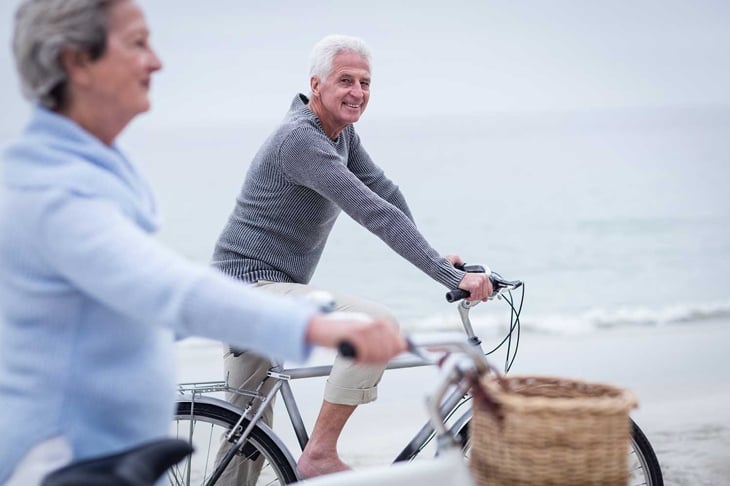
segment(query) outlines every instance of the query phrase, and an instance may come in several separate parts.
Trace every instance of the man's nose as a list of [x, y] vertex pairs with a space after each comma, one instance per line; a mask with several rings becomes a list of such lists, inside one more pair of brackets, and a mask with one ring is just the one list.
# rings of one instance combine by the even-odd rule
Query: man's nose
[[351, 94], [356, 97], [361, 98], [364, 96], [364, 92], [361, 85], [358, 83], [354, 83], [351, 89]]

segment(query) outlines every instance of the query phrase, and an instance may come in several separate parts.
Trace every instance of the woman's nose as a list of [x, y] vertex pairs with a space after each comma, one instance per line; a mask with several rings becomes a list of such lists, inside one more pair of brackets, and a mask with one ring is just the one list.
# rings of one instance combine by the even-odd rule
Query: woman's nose
[[160, 70], [162, 67], [162, 63], [160, 59], [154, 50], [154, 49], [150, 48], [150, 69], [152, 72]]

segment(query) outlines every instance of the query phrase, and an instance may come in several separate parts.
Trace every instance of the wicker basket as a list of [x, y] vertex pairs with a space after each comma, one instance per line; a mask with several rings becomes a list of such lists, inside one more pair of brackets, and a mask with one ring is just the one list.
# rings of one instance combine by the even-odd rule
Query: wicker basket
[[492, 376], [481, 380], [481, 390], [476, 389], [472, 426], [471, 470], [475, 480], [479, 486], [560, 485], [617, 485], [626, 486], [628, 477], [628, 455], [631, 433], [629, 410], [637, 406], [633, 394], [626, 390], [607, 385], [552, 377], [496, 377]]

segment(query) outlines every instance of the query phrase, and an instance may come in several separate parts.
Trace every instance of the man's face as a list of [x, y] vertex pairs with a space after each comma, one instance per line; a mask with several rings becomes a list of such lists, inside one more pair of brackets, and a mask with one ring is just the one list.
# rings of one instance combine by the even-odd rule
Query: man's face
[[337, 134], [348, 125], [358, 121], [368, 103], [370, 91], [370, 69], [368, 63], [360, 54], [353, 52], [341, 52], [334, 57], [331, 70], [328, 76], [323, 80], [312, 78], [311, 83], [313, 96], [318, 97], [322, 113], [318, 113], [320, 120], [328, 135]]

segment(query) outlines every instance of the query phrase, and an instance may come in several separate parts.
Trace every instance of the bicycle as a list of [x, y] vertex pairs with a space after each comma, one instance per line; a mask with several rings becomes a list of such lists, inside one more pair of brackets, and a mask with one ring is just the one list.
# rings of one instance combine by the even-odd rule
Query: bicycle
[[[368, 486], [372, 484], [383, 486], [401, 486], [405, 484], [417, 484], [421, 486], [440, 486], [447, 483], [453, 486], [473, 486], [474, 482], [463, 456], [463, 444], [459, 437], [455, 436], [442, 413], [443, 398], [453, 387], [470, 389], [479, 378], [493, 369], [479, 349], [462, 336], [445, 338], [442, 333], [436, 337], [409, 337], [409, 350], [427, 362], [441, 366], [441, 375], [432, 394], [427, 397], [426, 402], [430, 423], [434, 431], [437, 445], [436, 457], [427, 461], [409, 462], [403, 461], [396, 465], [371, 467], [307, 480], [303, 483], [309, 486]], [[153, 486], [164, 471], [193, 450], [187, 441], [167, 438], [151, 442], [121, 453], [74, 463], [55, 472], [45, 479], [42, 486]], [[430, 354], [449, 353], [435, 359]], [[350, 354], [351, 348], [343, 347], [344, 354]]]
[[[264, 395], [257, 390], [239, 390], [231, 388], [224, 381], [187, 383], [179, 384], [179, 396], [173, 427], [173, 435], [189, 441], [198, 451], [169, 472], [168, 477], [170, 484], [195, 484], [214, 485], [233, 457], [238, 456], [263, 463], [257, 484], [289, 484], [300, 480], [292, 453], [277, 434], [260, 420], [264, 409], [279, 392], [299, 445], [303, 450], [309, 438], [290, 384], [291, 380], [328, 376], [332, 366], [320, 366], [297, 368], [284, 368], [283, 363], [274, 363], [266, 379], [276, 380], [269, 392]], [[465, 455], [470, 452], [469, 429], [471, 418], [469, 384], [460, 383], [444, 396], [439, 405], [439, 414], [449, 425], [448, 434], [457, 439]], [[638, 425], [631, 420], [632, 436], [630, 455], [631, 485], [663, 486], [663, 480], [659, 463], [650, 443]], [[506, 281], [498, 273], [489, 272], [494, 290], [493, 298], [505, 299], [511, 309], [509, 333], [491, 352], [508, 342], [505, 372], [509, 369], [516, 355], [517, 345], [511, 350], [513, 332], [519, 337], [519, 319], [525, 292], [521, 281]], [[392, 463], [412, 461], [437, 435], [433, 425], [428, 421], [404, 447]], [[482, 355], [486, 355], [469, 319], [469, 311], [479, 303], [461, 300], [457, 307], [463, 328], [470, 345]], [[210, 395], [221, 392], [237, 393], [252, 399], [245, 411]], [[385, 370], [412, 368], [433, 364], [421, 357], [410, 357], [405, 359], [398, 358], [390, 362]], [[219, 446], [219, 437], [223, 437], [230, 445], [225, 456], [217, 465], [214, 460]], [[447, 293], [447, 301], [455, 302], [469, 295], [458, 290]], [[513, 304], [512, 291], [522, 288], [522, 293], [518, 308]], [[464, 266], [465, 271], [486, 271], [481, 265]], [[262, 403], [256, 413], [251, 413], [255, 399]]]

